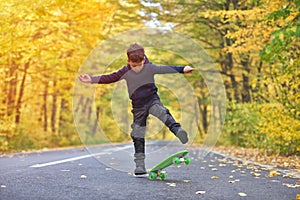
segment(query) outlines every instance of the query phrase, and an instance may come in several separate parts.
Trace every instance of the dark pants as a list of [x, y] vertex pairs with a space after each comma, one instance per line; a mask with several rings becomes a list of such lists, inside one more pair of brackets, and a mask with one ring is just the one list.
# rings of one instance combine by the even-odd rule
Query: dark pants
[[133, 120], [131, 136], [133, 140], [134, 143], [135, 153], [145, 153], [145, 142], [146, 122], [149, 115], [150, 114], [156, 117], [162, 121], [170, 130], [172, 133], [176, 134], [178, 130], [181, 126], [180, 124], [176, 122], [172, 115], [170, 113], [168, 109], [163, 106], [159, 99], [155, 99], [142, 107], [137, 108], [133, 108], [132, 111], [134, 119]]

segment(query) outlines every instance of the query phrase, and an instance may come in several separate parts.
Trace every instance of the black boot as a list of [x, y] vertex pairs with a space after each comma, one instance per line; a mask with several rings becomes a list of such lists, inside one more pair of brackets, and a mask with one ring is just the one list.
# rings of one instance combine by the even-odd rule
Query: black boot
[[186, 144], [188, 141], [188, 139], [187, 132], [181, 128], [179, 128], [175, 135], [177, 136], [175, 137], [178, 137], [182, 144]]
[[147, 172], [145, 168], [145, 154], [143, 153], [135, 153], [134, 156], [135, 157], [134, 161], [136, 164], [136, 168], [134, 172], [135, 175], [142, 175], [147, 174]]

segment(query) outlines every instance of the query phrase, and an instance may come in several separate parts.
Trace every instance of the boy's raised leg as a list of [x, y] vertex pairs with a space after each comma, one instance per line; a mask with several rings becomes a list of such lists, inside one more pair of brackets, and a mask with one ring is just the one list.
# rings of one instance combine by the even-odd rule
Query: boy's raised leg
[[170, 130], [170, 131], [174, 133], [174, 135], [182, 142], [180, 143], [186, 144], [188, 141], [188, 137], [187, 132], [183, 129], [182, 129], [180, 124], [175, 121], [175, 120], [167, 108], [165, 108], [159, 101], [157, 102], [152, 104], [151, 108], [149, 109], [149, 113], [155, 116], [161, 120]]

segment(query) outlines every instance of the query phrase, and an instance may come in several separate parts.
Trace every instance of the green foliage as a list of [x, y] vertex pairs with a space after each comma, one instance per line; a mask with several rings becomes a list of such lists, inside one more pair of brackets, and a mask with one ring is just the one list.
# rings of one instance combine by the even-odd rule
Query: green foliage
[[257, 126], [260, 120], [259, 112], [253, 107], [256, 105], [250, 104], [238, 104], [231, 101], [228, 106], [225, 124], [224, 127], [224, 133], [223, 137], [227, 138], [223, 141], [221, 140], [224, 144], [241, 146], [246, 147], [257, 145], [253, 140], [248, 137], [252, 135], [259, 136], [259, 127]]
[[10, 133], [14, 130], [14, 127], [12, 123], [9, 123], [7, 119], [0, 119], [0, 151], [3, 151], [8, 150], [9, 146], [9, 141], [11, 137], [12, 137]]
[[259, 110], [261, 114], [261, 120], [259, 124], [260, 134], [262, 138], [260, 141], [262, 143], [261, 148], [263, 148], [270, 151], [270, 152], [285, 155], [294, 155], [292, 154], [300, 155], [300, 121], [290, 116], [288, 112], [285, 107], [279, 104], [269, 104], [271, 105], [265, 104], [267, 105], [260, 106]]
[[242, 146], [244, 147], [259, 148], [264, 150], [268, 153], [272, 154], [291, 155], [300, 155], [300, 122], [292, 117], [289, 116], [285, 107], [279, 104], [265, 104], [261, 105], [257, 104], [239, 104], [231, 103], [228, 108], [228, 113], [224, 129], [224, 133], [220, 140], [220, 144]]
[[[17, 130], [15, 134], [13, 134], [9, 141], [8, 149], [13, 150], [24, 150], [29, 149], [40, 148], [39, 146], [35, 146], [35, 145], [34, 141], [29, 137], [31, 137], [29, 133], [22, 131], [24, 130]], [[41, 144], [43, 143], [38, 143]]]
[[282, 106], [284, 106], [290, 116], [295, 119], [300, 120], [300, 78], [299, 74], [300, 54], [300, 47], [299, 43], [300, 39], [300, 0], [289, 0], [282, 3], [280, 8], [267, 16], [265, 20], [270, 23], [275, 22], [283, 24], [279, 28], [273, 31], [271, 40], [260, 53], [262, 60], [270, 66], [270, 69], [265, 71], [266, 78], [263, 82], [272, 87], [274, 94], [270, 97], [274, 97]]

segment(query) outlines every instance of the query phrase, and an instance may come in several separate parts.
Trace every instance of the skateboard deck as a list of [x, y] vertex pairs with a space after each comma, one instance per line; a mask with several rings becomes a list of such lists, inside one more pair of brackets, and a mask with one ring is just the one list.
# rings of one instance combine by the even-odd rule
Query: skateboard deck
[[162, 170], [174, 164], [180, 164], [185, 163], [186, 165], [190, 164], [191, 160], [190, 158], [186, 157], [185, 157], [188, 153], [189, 152], [186, 150], [180, 151], [174, 154], [173, 154], [156, 165], [151, 169], [149, 171], [149, 178], [150, 180], [154, 180], [158, 177], [160, 177], [161, 180], [165, 180], [167, 175], [165, 171]]

